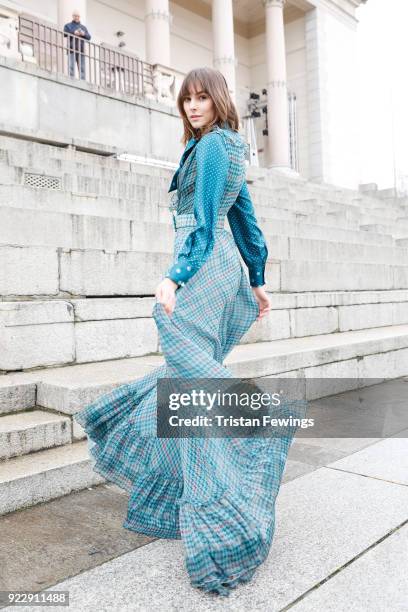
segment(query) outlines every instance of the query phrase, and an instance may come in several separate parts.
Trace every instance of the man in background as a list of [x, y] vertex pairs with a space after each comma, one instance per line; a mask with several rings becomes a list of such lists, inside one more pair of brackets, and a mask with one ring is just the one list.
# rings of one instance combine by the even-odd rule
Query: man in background
[[84, 39], [90, 40], [91, 36], [88, 31], [85, 25], [80, 23], [80, 14], [78, 10], [74, 10], [72, 14], [72, 21], [64, 25], [64, 37], [69, 37], [69, 72], [70, 76], [75, 76], [75, 63], [77, 64], [79, 73], [81, 79], [85, 79], [85, 66], [84, 43]]

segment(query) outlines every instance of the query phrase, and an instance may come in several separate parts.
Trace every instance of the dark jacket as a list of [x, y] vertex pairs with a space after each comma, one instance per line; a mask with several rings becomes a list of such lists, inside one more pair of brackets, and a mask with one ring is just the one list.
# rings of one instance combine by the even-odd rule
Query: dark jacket
[[86, 27], [79, 22], [72, 21], [64, 25], [64, 38], [70, 34], [74, 34], [75, 31], [79, 29], [83, 31], [84, 35], [83, 37], [73, 36], [69, 36], [69, 47], [71, 51], [80, 51], [82, 54], [84, 51], [84, 39], [89, 40], [92, 38]]

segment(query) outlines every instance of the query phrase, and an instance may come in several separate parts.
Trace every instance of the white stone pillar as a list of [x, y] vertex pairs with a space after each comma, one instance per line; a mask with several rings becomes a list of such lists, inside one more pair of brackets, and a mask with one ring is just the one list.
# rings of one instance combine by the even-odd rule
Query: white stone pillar
[[169, 4], [168, 0], [145, 0], [145, 22], [146, 56], [146, 62], [153, 64], [161, 64], [165, 66], [170, 66], [170, 21]]
[[268, 125], [268, 167], [288, 169], [290, 164], [287, 86], [285, 41], [284, 28], [283, 7], [286, 0], [262, 0], [265, 8], [266, 34], [267, 95]]
[[72, 14], [74, 10], [78, 10], [80, 17], [80, 21], [83, 25], [87, 26], [86, 20], [87, 18], [87, 0], [58, 0], [58, 24], [59, 28], [63, 28], [65, 24], [72, 21]]
[[212, 7], [213, 50], [213, 67], [217, 69], [225, 76], [232, 99], [236, 101], [236, 64], [234, 46], [234, 33], [232, 0], [213, 0]]

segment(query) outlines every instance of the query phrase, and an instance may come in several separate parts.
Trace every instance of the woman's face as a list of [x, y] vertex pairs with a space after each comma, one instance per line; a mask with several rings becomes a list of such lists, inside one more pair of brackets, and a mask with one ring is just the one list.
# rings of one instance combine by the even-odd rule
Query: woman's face
[[198, 91], [194, 93], [192, 91], [184, 100], [184, 110], [189, 121], [192, 127], [196, 129], [205, 127], [208, 124], [213, 120], [215, 112], [214, 104], [210, 96], [205, 91]]

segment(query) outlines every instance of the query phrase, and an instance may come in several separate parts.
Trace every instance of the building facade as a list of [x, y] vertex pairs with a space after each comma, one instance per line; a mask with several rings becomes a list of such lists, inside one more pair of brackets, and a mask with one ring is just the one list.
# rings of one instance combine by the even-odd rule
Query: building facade
[[[0, 112], [0, 123], [10, 130], [29, 130], [79, 138], [84, 135], [97, 143], [116, 146], [127, 152], [176, 163], [180, 152], [180, 120], [174, 103], [182, 77], [194, 66], [214, 66], [225, 75], [242, 120], [242, 129], [251, 145], [251, 163], [266, 168], [274, 168], [316, 182], [323, 182], [353, 188], [359, 184], [359, 136], [356, 109], [357, 81], [355, 36], [358, 25], [357, 10], [364, 0], [172, 0], [119, 0], [112, 6], [101, 0], [0, 0], [0, 67], [2, 74], [4, 103]], [[81, 21], [91, 33], [91, 41], [85, 41], [83, 56], [85, 78], [80, 79], [79, 64], [73, 77], [69, 74], [67, 42], [62, 33], [64, 25], [71, 20], [74, 8], [80, 13]], [[160, 142], [164, 130], [169, 136], [164, 144]]]

